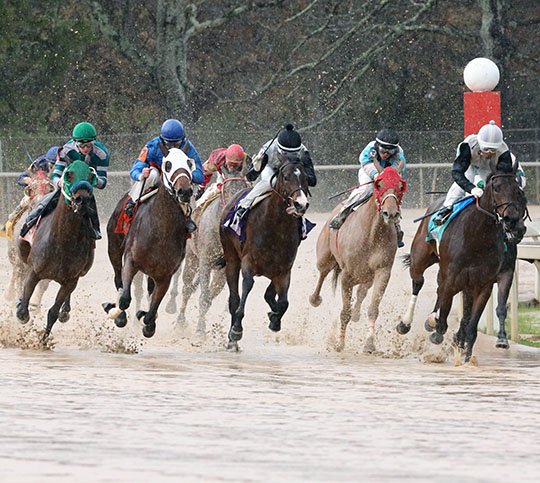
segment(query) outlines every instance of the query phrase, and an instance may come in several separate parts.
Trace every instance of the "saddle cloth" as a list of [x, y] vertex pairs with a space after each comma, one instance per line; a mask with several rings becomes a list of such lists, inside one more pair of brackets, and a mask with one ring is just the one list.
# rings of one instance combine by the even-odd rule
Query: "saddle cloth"
[[445, 230], [452, 220], [460, 214], [463, 210], [467, 206], [474, 202], [475, 198], [471, 196], [464, 199], [454, 204], [452, 213], [448, 216], [446, 220], [441, 226], [435, 225], [433, 221], [437, 214], [437, 212], [432, 215], [429, 222], [428, 227], [428, 232], [426, 237], [426, 241], [430, 242], [434, 240], [440, 243]]

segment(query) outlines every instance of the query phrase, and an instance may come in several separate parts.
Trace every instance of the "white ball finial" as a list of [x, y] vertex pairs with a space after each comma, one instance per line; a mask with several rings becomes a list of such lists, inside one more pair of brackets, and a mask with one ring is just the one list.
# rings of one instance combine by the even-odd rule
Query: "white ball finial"
[[499, 69], [494, 62], [487, 58], [480, 57], [472, 60], [465, 67], [463, 75], [466, 86], [473, 92], [485, 92], [492, 91], [498, 84], [500, 77]]

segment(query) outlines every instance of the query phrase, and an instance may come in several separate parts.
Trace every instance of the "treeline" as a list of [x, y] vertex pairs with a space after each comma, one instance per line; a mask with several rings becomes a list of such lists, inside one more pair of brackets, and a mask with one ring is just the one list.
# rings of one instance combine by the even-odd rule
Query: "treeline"
[[504, 126], [510, 128], [539, 127], [536, 91], [540, 78], [537, 48], [540, 43], [538, 7], [528, 0], [466, 0], [447, 2], [432, 0], [323, 0], [260, 1], [90, 0], [4, 0], [0, 5], [2, 32], [0, 39], [0, 135], [66, 133], [78, 120], [91, 120], [102, 134], [155, 131], [166, 117], [177, 117], [193, 128], [218, 131], [262, 130], [272, 134], [281, 123], [291, 120], [301, 129], [345, 132], [376, 129], [388, 124], [402, 130], [462, 130], [463, 67], [474, 57], [487, 56], [500, 66]]

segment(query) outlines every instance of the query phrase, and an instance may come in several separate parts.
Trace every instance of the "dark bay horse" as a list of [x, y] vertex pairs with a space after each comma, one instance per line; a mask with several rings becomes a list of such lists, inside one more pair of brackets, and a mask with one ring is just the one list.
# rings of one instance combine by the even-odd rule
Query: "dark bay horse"
[[217, 186], [219, 190], [215, 198], [196, 208], [192, 216], [199, 228], [187, 245], [187, 251], [182, 276], [183, 280], [182, 301], [177, 320], [178, 324], [185, 324], [185, 312], [189, 299], [198, 286], [200, 286], [199, 309], [199, 317], [197, 325], [197, 334], [204, 337], [206, 333], [206, 315], [211, 306], [213, 300], [224, 288], [226, 280], [224, 267], [219, 265], [219, 261], [223, 259], [223, 250], [220, 239], [219, 230], [221, 216], [224, 208], [232, 196], [249, 185], [242, 173], [245, 163], [227, 166], [223, 165]]
[[[480, 317], [491, 294], [493, 284], [505, 274], [512, 273], [515, 262], [510, 255], [505, 266], [505, 238], [519, 242], [525, 231], [524, 222], [526, 211], [526, 199], [515, 178], [515, 173], [494, 172], [487, 179], [484, 195], [473, 204], [466, 207], [460, 215], [447, 226], [439, 246], [434, 241], [426, 242], [429, 217], [424, 219], [420, 225], [413, 241], [409, 260], [412, 283], [412, 294], [406, 314], [397, 326], [398, 333], [404, 334], [409, 331], [413, 318], [417, 297], [424, 283], [424, 272], [431, 265], [439, 263], [437, 299], [434, 310], [435, 329], [429, 338], [433, 343], [440, 344], [447, 329], [447, 319], [451, 308], [453, 296], [463, 291], [463, 306], [464, 312], [459, 329], [454, 338], [455, 344], [461, 349], [465, 349], [465, 362], [470, 362], [477, 335], [477, 328]], [[430, 323], [426, 321], [426, 329], [430, 330]]]
[[85, 275], [91, 267], [94, 259], [95, 243], [93, 237], [93, 232], [88, 214], [91, 207], [89, 203], [92, 197], [95, 172], [83, 161], [75, 161], [65, 169], [60, 185], [62, 195], [54, 211], [39, 222], [32, 245], [25, 239], [20, 238], [18, 242], [21, 259], [28, 264], [28, 272], [25, 280], [22, 298], [17, 304], [16, 315], [23, 324], [29, 320], [28, 304], [33, 292], [39, 281], [47, 279], [55, 281], [61, 285], [54, 303], [47, 313], [47, 324], [43, 338], [44, 342], [49, 335], [54, 324], [60, 318], [63, 322], [69, 318], [70, 304], [70, 297], [77, 285], [79, 278]]
[[[374, 183], [374, 196], [349, 215], [342, 227], [338, 230], [328, 228], [328, 222], [339, 212], [340, 204], [335, 208], [320, 234], [317, 243], [317, 267], [319, 271], [319, 279], [310, 300], [311, 305], [318, 307], [322, 301], [320, 293], [324, 280], [330, 272], [334, 270], [334, 284], [341, 276], [342, 308], [340, 315], [341, 326], [336, 350], [340, 351], [344, 348], [346, 329], [350, 320], [359, 321], [361, 305], [369, 289], [373, 286], [371, 301], [368, 310], [370, 333], [364, 348], [368, 352], [375, 351], [374, 338], [375, 325], [378, 317], [380, 304], [389, 280], [397, 248], [397, 234], [395, 225], [401, 218], [400, 208], [403, 194], [406, 190], [406, 184], [396, 169], [388, 166], [378, 177]], [[352, 310], [352, 291], [357, 286], [355, 306]]]
[[[220, 236], [224, 253], [226, 278], [229, 289], [229, 310], [231, 317], [231, 325], [228, 335], [228, 349], [238, 349], [237, 342], [242, 338], [243, 332], [242, 322], [247, 298], [254, 284], [254, 276], [264, 276], [271, 280], [263, 297], [272, 310], [268, 314], [270, 322], [269, 329], [276, 332], [281, 331], [281, 320], [288, 307], [288, 291], [291, 279], [291, 271], [301, 239], [301, 233], [299, 227], [299, 217], [303, 216], [308, 208], [308, 186], [304, 167], [300, 161], [295, 162], [280, 157], [281, 165], [275, 175], [275, 185], [270, 195], [255, 206], [250, 209], [246, 223], [246, 240], [242, 243], [237, 235], [223, 225], [227, 214], [240, 196], [235, 196], [224, 210], [220, 226]], [[240, 298], [239, 291], [239, 275], [242, 271], [242, 293]]]
[[136, 273], [140, 271], [148, 276], [151, 293], [149, 312], [141, 311], [137, 312], [137, 319], [143, 319], [143, 332], [144, 337], [151, 337], [155, 334], [158, 308], [169, 286], [172, 276], [179, 268], [185, 255], [186, 239], [185, 223], [186, 217], [181, 205], [188, 204], [193, 193], [192, 182], [193, 163], [181, 149], [172, 148], [163, 160], [161, 176], [162, 182], [155, 195], [139, 205], [135, 213], [127, 234], [116, 233], [117, 222], [124, 209], [125, 195], [119, 202], [108, 223], [107, 229], [109, 257], [114, 270], [114, 279], [118, 294], [118, 304], [102, 304], [118, 327], [126, 326], [127, 320], [126, 312], [131, 302], [131, 284]]

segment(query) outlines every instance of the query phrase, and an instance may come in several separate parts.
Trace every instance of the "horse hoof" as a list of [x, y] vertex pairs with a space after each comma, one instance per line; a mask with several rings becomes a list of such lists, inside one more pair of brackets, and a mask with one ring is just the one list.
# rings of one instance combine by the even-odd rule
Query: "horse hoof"
[[243, 334], [243, 330], [238, 331], [232, 328], [231, 328], [228, 335], [229, 339], [229, 343], [232, 342], [236, 342], [242, 339]]
[[155, 333], [156, 329], [156, 324], [154, 323], [150, 324], [144, 324], [142, 330], [143, 335], [147, 338], [151, 338]]
[[165, 312], [169, 314], [175, 314], [177, 311], [177, 306], [175, 301], [171, 300], [167, 303], [167, 304], [165, 308]]
[[372, 354], [373, 353], [376, 351], [376, 348], [373, 340], [371, 336], [366, 342], [363, 349], [364, 353]]
[[70, 317], [70, 313], [66, 311], [64, 312], [60, 312], [58, 317], [58, 321], [62, 323], [65, 323], [69, 321]]
[[396, 327], [397, 332], [402, 335], [404, 335], [408, 333], [410, 331], [411, 327], [410, 325], [407, 325], [402, 322], [404, 321], [400, 321], [398, 325]]
[[29, 321], [30, 317], [28, 309], [24, 309], [21, 302], [19, 301], [16, 306], [16, 315], [18, 319], [22, 324], [26, 324]]
[[128, 321], [126, 312], [124, 310], [114, 321], [117, 327], [122, 328], [126, 326]]
[[424, 327], [427, 332], [433, 332], [435, 329], [435, 327], [430, 324], [430, 320], [429, 318], [425, 320]]
[[281, 320], [278, 315], [274, 312], [270, 312], [269, 311], [268, 316], [270, 320], [269, 326], [268, 326], [271, 331], [275, 332], [279, 332], [281, 329]]
[[309, 298], [310, 304], [314, 307], [318, 307], [322, 302], [322, 298], [320, 295], [318, 296], [311, 295]]
[[509, 344], [507, 339], [498, 338], [496, 344], [496, 348], [509, 349]]
[[116, 304], [112, 303], [102, 303], [102, 306], [105, 312], [108, 314], [111, 309], [115, 308]]
[[442, 343], [444, 338], [443, 335], [442, 335], [437, 332], [433, 332], [430, 336], [430, 341], [434, 344], [438, 345]]
[[146, 311], [140, 310], [136, 312], [136, 317], [139, 321], [140, 320], [148, 313]]
[[237, 341], [229, 340], [228, 344], [227, 345], [227, 350], [233, 352], [239, 352], [239, 347]]

